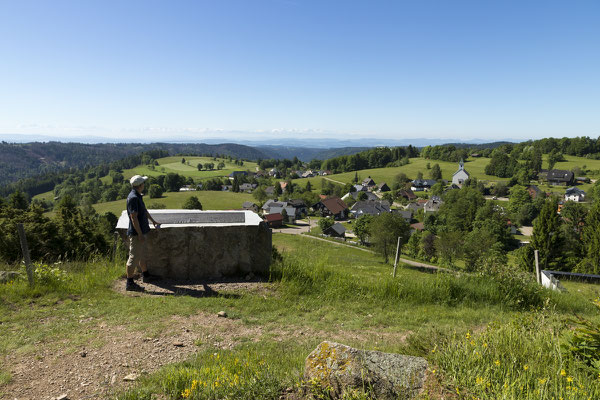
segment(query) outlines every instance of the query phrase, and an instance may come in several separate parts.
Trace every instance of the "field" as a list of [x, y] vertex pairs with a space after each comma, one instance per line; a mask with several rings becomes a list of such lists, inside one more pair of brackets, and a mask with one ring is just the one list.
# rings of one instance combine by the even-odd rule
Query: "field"
[[[533, 395], [542, 379], [551, 379], [556, 388], [546, 387], [550, 394], [568, 394], [566, 378], [560, 378], [560, 369], [565, 369], [592, 394], [598, 394], [598, 385], [573, 366], [568, 356], [543, 347], [563, 320], [574, 313], [598, 320], [597, 314], [587, 301], [598, 294], [597, 286], [568, 283], [569, 292], [564, 294], [545, 293], [550, 309], [529, 311], [518, 306], [492, 282], [484, 279], [424, 273], [401, 267], [395, 280], [391, 276], [392, 265], [382, 263], [377, 255], [296, 235], [275, 234], [273, 243], [284, 256], [284, 261], [273, 266], [270, 283], [246, 283], [220, 286], [213, 296], [181, 295], [177, 296], [125, 295], [122, 291], [123, 260], [113, 263], [102, 260], [85, 264], [62, 264], [67, 275], [30, 290], [23, 281], [0, 285], [0, 354], [5, 360], [0, 369], [0, 392], [9, 398], [38, 398], [42, 395], [59, 396], [62, 392], [79, 399], [94, 393], [117, 394], [119, 399], [149, 399], [164, 395], [179, 399], [194, 375], [208, 382], [239, 370], [239, 361], [246, 364], [239, 389], [250, 398], [278, 398], [283, 389], [299, 384], [306, 355], [323, 340], [333, 340], [357, 347], [425, 356], [429, 361], [433, 384], [425, 399], [457, 398], [450, 393], [474, 393], [483, 398], [553, 398]], [[472, 335], [473, 346], [488, 346], [489, 354], [472, 367], [462, 347], [465, 335]], [[522, 384], [531, 373], [531, 396], [516, 397], [501, 387], [508, 380]], [[477, 385], [482, 378], [494, 383], [488, 390], [489, 397], [482, 397]], [[131, 372], [140, 375], [135, 383], [123, 382], [123, 377]], [[495, 371], [494, 362], [506, 363], [501, 376]], [[212, 384], [213, 396], [223, 398], [225, 394]], [[518, 335], [505, 336], [507, 327], [514, 328]], [[227, 319], [215, 317], [221, 309], [229, 314]], [[529, 363], [533, 367], [526, 374], [521, 362]], [[78, 379], [69, 378], [69, 371], [77, 371]], [[60, 387], [48, 386], [50, 382], [62, 382]], [[536, 327], [528, 331], [526, 320]], [[182, 346], [173, 346], [174, 341], [180, 341]], [[462, 364], [476, 369], [461, 369]]]
[[[210, 157], [178, 157], [173, 156], [157, 159], [158, 164], [155, 169], [151, 169], [144, 165], [141, 165], [131, 169], [123, 170], [123, 176], [127, 179], [136, 174], [147, 176], [157, 176], [169, 173], [176, 173], [188, 177], [192, 177], [197, 181], [210, 178], [228, 176], [231, 172], [243, 170], [256, 171], [258, 166], [255, 162], [245, 161], [243, 166], [239, 166], [225, 159], [220, 159], [214, 160]], [[203, 170], [198, 172], [197, 165], [198, 163], [204, 164], [209, 163], [213, 163], [215, 169], [210, 171]], [[216, 168], [219, 162], [225, 162], [225, 168], [218, 170]], [[102, 182], [108, 182], [111, 177], [104, 177]], [[180, 162], [182, 158], [186, 158], [186, 164]]]
[[[385, 182], [390, 186], [394, 183], [395, 177], [400, 173], [404, 173], [411, 179], [416, 179], [418, 172], [422, 172], [425, 179], [429, 179], [429, 171], [426, 167], [428, 163], [432, 166], [439, 163], [442, 173], [442, 178], [451, 181], [453, 174], [458, 170], [458, 163], [430, 160], [418, 157], [416, 158], [411, 158], [409, 164], [399, 167], [367, 169], [358, 171], [359, 181], [369, 176], [374, 179], [377, 184]], [[482, 180], [493, 181], [507, 180], [484, 174], [485, 167], [490, 161], [486, 158], [477, 158], [465, 163], [465, 168], [472, 176]], [[329, 179], [344, 183], [352, 183], [354, 179], [356, 172], [347, 172], [345, 173], [335, 174], [325, 177]], [[323, 177], [316, 177], [314, 178], [301, 178], [293, 181], [304, 187], [308, 179], [314, 187], [320, 187]]]
[[[420, 157], [416, 158], [411, 158], [409, 164], [399, 167], [367, 169], [355, 172], [349, 172], [330, 175], [325, 178], [327, 179], [343, 183], [352, 183], [357, 172], [360, 181], [369, 176], [374, 179], [377, 184], [385, 182], [391, 187], [394, 182], [396, 176], [400, 173], [406, 174], [408, 178], [415, 179], [420, 171], [425, 179], [429, 179], [430, 169], [427, 169], [428, 162], [432, 167], [435, 163], [439, 164], [442, 172], [442, 179], [451, 181], [453, 174], [458, 170], [458, 163], [424, 159]], [[592, 177], [600, 175], [600, 160], [593, 160], [582, 157], [569, 156], [565, 156], [565, 161], [557, 163], [554, 168], [570, 170], [577, 166], [581, 168], [584, 166], [589, 170]], [[508, 181], [508, 178], [500, 178], [484, 174], [485, 167], [491, 159], [482, 157], [467, 160], [464, 167], [471, 176], [479, 180], [491, 182]], [[293, 181], [302, 186], [306, 186], [306, 181], [311, 181], [311, 186], [320, 188], [323, 177], [317, 177], [313, 178], [300, 178]], [[557, 186], [549, 187], [546, 185], [542, 189], [559, 193], [564, 193], [566, 188]], [[592, 184], [587, 184], [579, 186], [586, 191]], [[547, 168], [546, 161], [546, 156], [544, 156], [544, 168]]]
[[[251, 194], [245, 193], [224, 192], [214, 191], [192, 191], [188, 192], [165, 192], [161, 198], [150, 199], [147, 195], [144, 199], [146, 206], [151, 209], [155, 204], [163, 204], [169, 209], [181, 209], [186, 200], [192, 196], [196, 196], [203, 206], [203, 210], [219, 210], [242, 209], [242, 204], [246, 201], [255, 201]], [[118, 216], [125, 208], [126, 200], [122, 199], [111, 202], [101, 203], [93, 205], [96, 211], [101, 214], [107, 212], [111, 212]]]

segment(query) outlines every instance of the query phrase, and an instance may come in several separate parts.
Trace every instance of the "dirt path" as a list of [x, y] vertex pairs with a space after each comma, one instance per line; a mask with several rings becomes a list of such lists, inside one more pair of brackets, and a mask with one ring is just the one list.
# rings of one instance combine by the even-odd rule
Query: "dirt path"
[[324, 179], [337, 183], [342, 185], [346, 185], [346, 183], [332, 179], [327, 177], [323, 177]]
[[[184, 360], [197, 351], [197, 342], [214, 341], [213, 345], [217, 348], [230, 348], [233, 344], [232, 338], [246, 336], [252, 333], [250, 329], [225, 318], [200, 313], [189, 318], [173, 316], [169, 324], [170, 328], [155, 337], [144, 337], [143, 333], [134, 331], [125, 326], [109, 326], [100, 320], [88, 327], [95, 332], [95, 342], [102, 344], [69, 351], [69, 342], [59, 343], [48, 348], [42, 346], [35, 354], [19, 355], [8, 355], [4, 361], [5, 367], [11, 371], [12, 381], [0, 389], [5, 395], [3, 399], [26, 399], [47, 400], [66, 395], [69, 400], [86, 399], [104, 399], [115, 390], [133, 384], [123, 379], [152, 372], [167, 364]], [[227, 337], [223, 337], [222, 332], [231, 333]]]
[[[279, 341], [294, 338], [301, 341], [317, 339], [343, 341], [350, 340], [376, 344], [380, 341], [403, 342], [409, 332], [381, 332], [377, 330], [343, 330], [343, 324], [330, 332], [320, 331], [304, 326], [247, 325], [238, 319], [223, 318], [213, 314], [201, 312], [190, 316], [173, 315], [158, 321], [156, 325], [166, 327], [155, 336], [148, 336], [125, 325], [119, 326], [109, 325], [105, 320], [90, 318], [79, 321], [88, 332], [93, 332], [94, 342], [75, 350], [67, 339], [47, 345], [41, 344], [35, 353], [20, 354], [16, 353], [9, 354], [2, 359], [3, 367], [11, 373], [12, 379], [7, 385], [0, 387], [0, 398], [8, 400], [52, 400], [64, 395], [70, 400], [105, 399], [119, 390], [125, 389], [136, 382], [125, 380], [153, 372], [165, 365], [185, 360], [201, 349], [232, 349], [240, 343], [256, 342], [265, 336], [270, 340]], [[128, 294], [123, 291], [123, 281], [117, 281], [113, 289], [125, 296], [149, 296], [166, 294], [158, 286], [143, 284], [148, 292], [144, 294]], [[236, 283], [236, 291], [243, 290], [269, 292], [269, 284], [258, 282]], [[178, 285], [180, 294], [195, 293], [204, 285]], [[210, 289], [223, 292], [226, 284], [220, 283]]]

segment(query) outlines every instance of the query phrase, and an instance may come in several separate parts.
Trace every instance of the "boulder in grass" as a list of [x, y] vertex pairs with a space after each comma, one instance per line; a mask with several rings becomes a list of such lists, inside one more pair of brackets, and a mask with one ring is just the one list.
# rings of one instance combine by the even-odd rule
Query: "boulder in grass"
[[324, 341], [306, 358], [304, 379], [329, 391], [334, 398], [341, 398], [345, 393], [357, 390], [368, 390], [378, 399], [396, 399], [400, 398], [411, 399], [417, 396], [422, 390], [425, 382], [427, 362], [424, 358], [376, 351], [359, 350], [345, 345], [332, 342]]

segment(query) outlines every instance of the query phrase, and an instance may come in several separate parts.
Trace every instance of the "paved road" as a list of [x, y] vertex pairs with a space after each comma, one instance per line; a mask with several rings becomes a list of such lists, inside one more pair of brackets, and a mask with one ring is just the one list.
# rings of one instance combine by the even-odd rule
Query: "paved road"
[[496, 196], [485, 196], [485, 199], [488, 200], [506, 201], [509, 201], [509, 198], [505, 197], [497, 197], [495, 200], [494, 197]]
[[[308, 221], [302, 220], [296, 220], [296, 225], [289, 225], [284, 228], [273, 229], [273, 232], [283, 233], [290, 234], [297, 234], [308, 233], [309, 229]], [[310, 226], [313, 228], [317, 226], [317, 219], [310, 219]]]

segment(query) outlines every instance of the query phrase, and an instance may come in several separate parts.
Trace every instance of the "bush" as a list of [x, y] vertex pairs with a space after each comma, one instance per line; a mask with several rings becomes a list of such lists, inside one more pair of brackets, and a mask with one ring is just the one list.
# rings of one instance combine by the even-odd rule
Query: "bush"
[[182, 207], [183, 209], [194, 210], [203, 210], [202, 205], [197, 196], [192, 196], [186, 200]]
[[322, 232], [325, 233], [325, 231], [329, 229], [334, 223], [333, 219], [329, 218], [323, 218], [319, 220], [318, 225]]
[[66, 282], [67, 278], [68, 278], [67, 273], [56, 266], [50, 266], [47, 264], [37, 263], [39, 264], [35, 264], [34, 275], [34, 282], [44, 285], [53, 286], [61, 285], [59, 284]]

